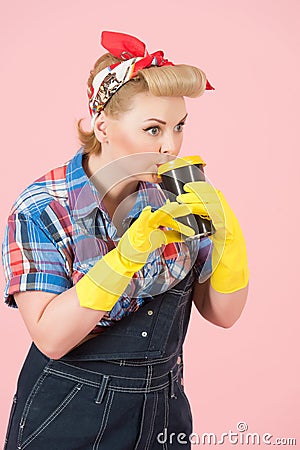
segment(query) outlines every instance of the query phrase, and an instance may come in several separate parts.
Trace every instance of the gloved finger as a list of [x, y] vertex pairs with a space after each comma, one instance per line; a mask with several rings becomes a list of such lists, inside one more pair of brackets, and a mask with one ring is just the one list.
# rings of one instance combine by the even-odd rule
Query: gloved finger
[[220, 218], [223, 217], [223, 223], [224, 221], [224, 215], [223, 211], [222, 206], [219, 200], [216, 196], [212, 196], [215, 198], [209, 200], [205, 202], [200, 199], [196, 194], [192, 193], [188, 193], [186, 194], [182, 194], [177, 196], [176, 200], [186, 202], [191, 210], [193, 214], [197, 215], [205, 219], [212, 220], [215, 227], [216, 228], [220, 227], [219, 222], [220, 224]]
[[166, 245], [170, 243], [176, 242], [180, 242], [184, 241], [182, 234], [177, 231], [171, 230], [154, 229], [148, 237], [148, 245], [149, 243], [148, 251], [152, 252], [156, 249], [160, 248], [163, 244]]
[[212, 220], [205, 205], [204, 205], [201, 203], [190, 203], [189, 206], [191, 210], [192, 214], [201, 216], [202, 217], [206, 219]]
[[176, 220], [170, 217], [166, 216], [160, 218], [159, 222], [159, 226], [163, 226], [169, 228], [170, 228], [183, 234], [190, 237], [194, 235], [195, 231], [190, 227], [180, 222], [180, 220]]
[[148, 220], [148, 225], [154, 228], [156, 228], [161, 225], [168, 226], [177, 229], [176, 222], [172, 220], [175, 218], [182, 217], [191, 214], [191, 210], [188, 205], [184, 204], [180, 204], [177, 202], [169, 202], [164, 205], [154, 212], [153, 212], [151, 216]]
[[170, 243], [179, 242], [183, 242], [184, 240], [183, 235], [180, 233], [176, 231], [172, 230], [165, 230], [157, 229], [152, 232], [150, 237], [152, 249], [153, 248], [155, 249], [161, 247], [161, 245], [166, 245]]
[[226, 220], [225, 215], [223, 210], [219, 204], [203, 204], [199, 202], [197, 203], [190, 203], [189, 206], [192, 212], [192, 214], [200, 216], [201, 218], [211, 220], [216, 230], [220, 230], [226, 227]]
[[156, 212], [163, 213], [165, 213], [169, 215], [174, 218], [181, 217], [190, 214], [191, 212], [188, 206], [189, 205], [181, 204], [175, 201], [171, 202], [169, 201], [164, 205], [157, 210]]
[[133, 230], [134, 228], [136, 233], [143, 232], [143, 231], [149, 222], [149, 220], [152, 214], [151, 206], [147, 205], [149, 206], [144, 207], [142, 211], [138, 217], [131, 224], [129, 228], [132, 230]]
[[[204, 203], [214, 203], [218, 202], [220, 203], [219, 195], [218, 195], [220, 191], [216, 190], [213, 186], [207, 183], [201, 182], [196, 183], [189, 183], [190, 185], [194, 185], [193, 187], [189, 186], [189, 190], [188, 194], [194, 194]], [[183, 195], [185, 194], [180, 194]]]
[[190, 204], [191, 203], [196, 203], [200, 201], [202, 201], [197, 194], [191, 192], [191, 193], [180, 194], [176, 197], [176, 201], [180, 203]]
[[197, 192], [199, 191], [214, 192], [212, 191], [217, 192], [217, 189], [211, 184], [206, 181], [196, 181], [194, 182], [189, 182], [185, 184], [184, 184], [183, 188], [185, 192]]
[[152, 231], [149, 237], [149, 240], [151, 251], [161, 247], [163, 244], [166, 245], [169, 243], [174, 242], [181, 242], [184, 240], [182, 234], [176, 231], [172, 230], [167, 230], [157, 229]]
[[178, 232], [171, 230], [162, 230], [165, 236], [165, 245], [176, 242], [183, 242], [184, 240], [182, 234]]
[[213, 186], [207, 182], [197, 181], [199, 182], [192, 182], [184, 184], [184, 189], [188, 193], [177, 196], [176, 200], [180, 202], [192, 203], [202, 203], [206, 208], [208, 213], [212, 219], [215, 214], [219, 215], [220, 217], [224, 215], [224, 210], [222, 202], [224, 198], [223, 194]]
[[147, 220], [149, 216], [150, 216], [152, 211], [151, 212], [151, 207], [152, 206], [148, 205], [144, 207], [141, 213], [138, 218], [140, 221]]
[[176, 200], [180, 202], [185, 202], [190, 206], [191, 203], [197, 203], [201, 204], [205, 207], [208, 214], [213, 220], [215, 215], [221, 216], [224, 215], [224, 211], [221, 198], [222, 193], [214, 188], [213, 186], [206, 182], [193, 182], [185, 184], [185, 189], [189, 191], [188, 193], [177, 196]]

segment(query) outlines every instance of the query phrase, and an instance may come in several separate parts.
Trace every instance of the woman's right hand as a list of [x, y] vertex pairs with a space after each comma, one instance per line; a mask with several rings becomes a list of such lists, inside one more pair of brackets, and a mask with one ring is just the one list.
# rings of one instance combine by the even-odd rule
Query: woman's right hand
[[[182, 235], [193, 236], [195, 233], [193, 229], [174, 219], [191, 213], [191, 209], [185, 204], [180, 204], [176, 202], [168, 202], [153, 213], [150, 206], [146, 206], [143, 210], [140, 215], [124, 234], [120, 240], [117, 248], [121, 258], [124, 258], [124, 265], [128, 264], [128, 268], [135, 271], [139, 270], [146, 262], [150, 253], [164, 245], [175, 242], [179, 242], [183, 241]], [[161, 227], [171, 228], [171, 230], [163, 230]]]
[[[76, 284], [76, 290], [79, 300], [80, 305], [87, 308], [109, 311], [118, 300], [125, 290], [135, 273], [143, 267], [146, 263], [150, 253], [159, 248], [164, 244], [183, 241], [182, 235], [191, 236], [195, 234], [193, 229], [175, 220], [176, 217], [181, 217], [190, 214], [191, 210], [188, 205], [167, 201], [167, 203], [152, 213], [150, 206], [146, 206], [143, 210], [140, 215], [124, 234], [121, 238], [117, 247], [105, 254]], [[170, 230], [165, 230], [161, 227], [170, 228]]]

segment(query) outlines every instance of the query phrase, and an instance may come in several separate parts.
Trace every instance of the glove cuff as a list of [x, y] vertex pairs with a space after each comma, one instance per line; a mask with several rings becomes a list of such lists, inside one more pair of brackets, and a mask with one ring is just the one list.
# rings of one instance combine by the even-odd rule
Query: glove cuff
[[136, 270], [136, 264], [134, 267], [128, 268], [128, 262], [123, 262], [120, 254], [116, 248], [115, 248], [100, 259], [76, 284], [76, 290], [80, 305], [80, 306], [98, 310], [109, 311], [118, 300], [130, 282]]
[[213, 250], [212, 255], [212, 267], [215, 268], [211, 276], [211, 286], [217, 291], [221, 293], [231, 293], [241, 289], [247, 286], [249, 279], [249, 271], [247, 257], [246, 247], [244, 239], [237, 239], [230, 242], [226, 242], [221, 257], [219, 256], [217, 252]]

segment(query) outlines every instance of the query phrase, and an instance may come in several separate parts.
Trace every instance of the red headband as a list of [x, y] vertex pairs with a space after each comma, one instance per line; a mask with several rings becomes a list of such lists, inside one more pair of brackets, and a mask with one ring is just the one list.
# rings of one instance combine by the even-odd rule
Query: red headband
[[[164, 57], [163, 51], [156, 51], [150, 55], [146, 49], [145, 44], [135, 37], [126, 34], [115, 32], [103, 31], [101, 37], [101, 45], [105, 48], [114, 56], [122, 60], [105, 68], [96, 74], [93, 80], [92, 85], [88, 90], [89, 104], [89, 108], [92, 119], [90, 124], [93, 130], [95, 121], [98, 115], [115, 92], [128, 81], [137, 75], [138, 71], [153, 66], [175, 65]], [[210, 90], [214, 89], [207, 80], [206, 83], [206, 90]]]
[[[159, 51], [149, 54], [144, 43], [135, 37], [127, 34], [108, 31], [103, 31], [101, 37], [101, 45], [106, 49], [114, 56], [121, 59], [126, 60], [137, 57], [142, 57], [142, 59], [135, 63], [134, 71], [131, 77], [135, 76], [139, 70], [146, 68], [152, 65], [162, 66], [167, 65], [174, 65], [173, 63], [163, 58], [164, 54], [164, 51]], [[214, 90], [208, 80], [206, 82], [206, 90]], [[112, 69], [121, 63], [119, 62], [109, 67]]]

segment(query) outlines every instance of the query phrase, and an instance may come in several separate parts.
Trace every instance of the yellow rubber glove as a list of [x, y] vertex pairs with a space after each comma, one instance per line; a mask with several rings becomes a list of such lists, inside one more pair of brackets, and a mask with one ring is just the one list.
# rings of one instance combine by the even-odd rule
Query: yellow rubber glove
[[[153, 213], [150, 206], [146, 206], [143, 210], [140, 215], [124, 234], [121, 238], [116, 248], [110, 251], [99, 260], [76, 284], [76, 291], [81, 306], [97, 310], [110, 311], [126, 288], [134, 274], [144, 266], [151, 252], [169, 243], [183, 241], [182, 235], [191, 236], [195, 234], [193, 229], [173, 219], [190, 214], [191, 210], [187, 205], [174, 202], [167, 201], [167, 203]], [[171, 228], [171, 230], [163, 230], [158, 227], [164, 227]]]
[[187, 194], [182, 194], [176, 197], [177, 202], [188, 204], [194, 214], [198, 214], [211, 220], [216, 230], [214, 234], [209, 236], [213, 243], [211, 285], [217, 291], [223, 293], [231, 293], [243, 288], [248, 284], [249, 274], [245, 241], [242, 232], [241, 228], [235, 215], [230, 207], [221, 191], [216, 189], [206, 181], [189, 182], [183, 186]]

